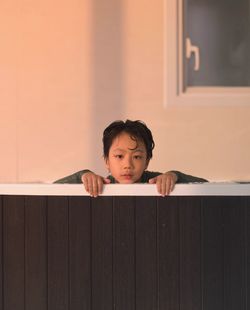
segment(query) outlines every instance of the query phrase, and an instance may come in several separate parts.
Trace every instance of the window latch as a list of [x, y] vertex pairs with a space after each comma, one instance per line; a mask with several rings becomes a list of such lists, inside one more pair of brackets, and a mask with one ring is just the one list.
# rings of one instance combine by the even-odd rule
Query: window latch
[[200, 67], [200, 50], [198, 46], [192, 45], [191, 39], [190, 38], [186, 38], [186, 58], [189, 59], [191, 58], [192, 54], [194, 54], [194, 69], [195, 71], [199, 71]]

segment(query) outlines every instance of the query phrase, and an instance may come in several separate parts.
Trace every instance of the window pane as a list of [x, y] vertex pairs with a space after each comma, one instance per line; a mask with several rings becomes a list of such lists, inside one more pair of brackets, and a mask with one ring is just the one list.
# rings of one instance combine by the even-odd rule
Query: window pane
[[184, 0], [184, 20], [185, 18], [184, 28], [185, 40], [188, 36], [194, 45], [198, 46], [200, 50], [200, 67], [199, 71], [194, 71], [194, 56], [184, 61], [185, 67], [185, 73], [186, 87], [191, 86], [250, 86], [250, 24], [249, 20], [250, 0]]

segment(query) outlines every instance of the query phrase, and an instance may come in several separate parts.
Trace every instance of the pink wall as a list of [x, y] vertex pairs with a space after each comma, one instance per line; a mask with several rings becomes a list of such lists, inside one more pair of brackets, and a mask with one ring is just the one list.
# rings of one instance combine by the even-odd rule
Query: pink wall
[[156, 148], [150, 169], [162, 171], [176, 169], [215, 180], [250, 179], [250, 172], [248, 168], [250, 131], [250, 107], [193, 107], [163, 109], [163, 1], [104, 0], [24, 1], [14, 1], [0, 4], [0, 30], [1, 38], [0, 61], [0, 139], [1, 147], [0, 182], [44, 182], [53, 180], [82, 168], [90, 168], [101, 174], [106, 174], [102, 160], [101, 137], [103, 128], [114, 119], [142, 119], [151, 127], [156, 141]]

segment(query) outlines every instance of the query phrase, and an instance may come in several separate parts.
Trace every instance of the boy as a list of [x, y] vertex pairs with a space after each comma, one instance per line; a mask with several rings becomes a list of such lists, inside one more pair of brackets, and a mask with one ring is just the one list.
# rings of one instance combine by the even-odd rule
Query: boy
[[124, 184], [141, 183], [145, 183], [156, 184], [158, 192], [163, 196], [167, 195], [173, 190], [175, 183], [203, 182], [207, 182], [207, 180], [184, 174], [178, 171], [171, 171], [163, 173], [157, 172], [151, 172], [146, 170], [148, 166], [149, 162], [152, 157], [152, 151], [155, 145], [153, 140], [152, 133], [144, 123], [140, 121], [136, 121], [126, 120], [125, 122], [121, 121], [116, 121], [112, 123], [104, 130], [103, 137], [103, 154], [105, 163], [110, 175], [105, 178], [96, 174], [89, 170], [83, 170], [55, 182], [58, 183], [83, 183], [86, 190], [91, 196], [96, 197], [102, 192], [103, 184], [118, 183]]

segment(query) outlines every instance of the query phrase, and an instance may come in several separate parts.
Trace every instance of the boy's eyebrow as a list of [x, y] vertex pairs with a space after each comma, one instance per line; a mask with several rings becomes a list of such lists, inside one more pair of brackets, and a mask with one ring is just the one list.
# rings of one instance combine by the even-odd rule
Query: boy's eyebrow
[[142, 149], [138, 148], [139, 149], [130, 149], [133, 150], [135, 152], [139, 152], [143, 153], [146, 152]]
[[[134, 152], [139, 152], [144, 153], [146, 152], [142, 149], [138, 148], [132, 149], [128, 148], [128, 149], [133, 151]], [[120, 148], [117, 148], [112, 151], [119, 151], [123, 152], [127, 150], [125, 150]]]

